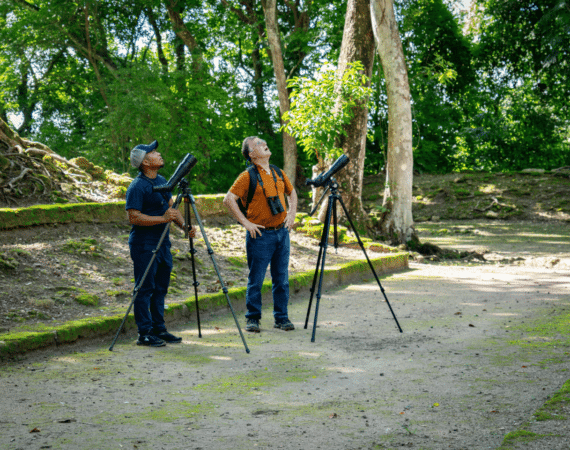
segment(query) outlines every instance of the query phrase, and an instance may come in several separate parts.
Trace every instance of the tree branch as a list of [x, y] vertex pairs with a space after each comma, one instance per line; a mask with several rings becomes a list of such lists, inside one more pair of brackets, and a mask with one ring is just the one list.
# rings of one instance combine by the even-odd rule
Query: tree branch
[[196, 49], [197, 45], [197, 41], [196, 40], [186, 27], [182, 18], [179, 12], [174, 9], [177, 2], [173, 0], [169, 0], [166, 4], [167, 9], [170, 20], [172, 22], [173, 28], [176, 34], [184, 43], [189, 49], [192, 53]]
[[[221, 0], [222, 4], [228, 8], [237, 15], [238, 18], [243, 22], [252, 26], [254, 22], [252, 22], [251, 18], [245, 15], [242, 10], [236, 8], [228, 3], [227, 0]], [[246, 3], [242, 1], [241, 4], [242, 4]], [[247, 9], [247, 5], [245, 5], [246, 7]]]
[[165, 56], [163, 51], [162, 44], [162, 38], [160, 33], [160, 29], [158, 27], [154, 13], [151, 8], [145, 8], [145, 12], [154, 31], [157, 43], [157, 54], [158, 58], [162, 65], [165, 72], [169, 71], [168, 70], [168, 61]]

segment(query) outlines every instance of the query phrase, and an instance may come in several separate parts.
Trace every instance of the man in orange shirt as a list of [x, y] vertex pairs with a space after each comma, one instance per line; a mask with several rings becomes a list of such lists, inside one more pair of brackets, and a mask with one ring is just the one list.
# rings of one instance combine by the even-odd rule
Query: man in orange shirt
[[[290, 247], [289, 233], [293, 226], [297, 208], [297, 194], [286, 174], [276, 167], [269, 164], [271, 153], [265, 141], [256, 137], [249, 137], [244, 140], [242, 147], [242, 155], [254, 165], [254, 169], [243, 172], [232, 185], [224, 200], [224, 204], [239, 223], [243, 225], [247, 231], [246, 236], [246, 249], [249, 272], [246, 296], [247, 311], [246, 316], [247, 322], [246, 331], [260, 332], [261, 306], [261, 289], [269, 264], [272, 279], [275, 327], [287, 331], [293, 330], [294, 326], [288, 318], [289, 285], [288, 274]], [[247, 201], [250, 184], [250, 172], [258, 177], [251, 203], [247, 206]], [[246, 208], [245, 216], [238, 205], [238, 198]], [[285, 206], [285, 196], [287, 196], [290, 208], [288, 213]]]

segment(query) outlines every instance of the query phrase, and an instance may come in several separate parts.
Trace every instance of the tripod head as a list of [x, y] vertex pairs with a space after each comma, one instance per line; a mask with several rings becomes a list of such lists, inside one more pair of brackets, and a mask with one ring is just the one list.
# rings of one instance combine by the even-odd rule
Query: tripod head
[[330, 189], [332, 195], [338, 195], [338, 190], [339, 186], [337, 182], [334, 177], [330, 176], [323, 184], [322, 187], [326, 187], [326, 188], [321, 197], [318, 201], [313, 209], [308, 215], [313, 216], [316, 211], [320, 206], [320, 205], [327, 194], [327, 193]]

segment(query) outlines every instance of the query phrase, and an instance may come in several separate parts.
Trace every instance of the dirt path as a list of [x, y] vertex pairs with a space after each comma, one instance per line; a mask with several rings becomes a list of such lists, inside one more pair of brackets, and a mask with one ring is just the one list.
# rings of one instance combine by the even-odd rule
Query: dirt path
[[0, 372], [0, 387], [5, 394], [0, 407], [2, 426], [0, 447], [4, 449], [248, 449], [252, 448], [293, 449], [376, 449], [408, 447], [426, 449], [479, 449], [500, 447], [506, 434], [523, 430], [545, 436], [521, 442], [519, 448], [568, 449], [569, 420], [534, 421], [533, 415], [568, 379], [570, 296], [570, 276], [557, 270], [494, 265], [473, 267], [411, 264], [411, 270], [381, 280], [404, 332], [400, 334], [377, 286], [369, 282], [323, 293], [315, 342], [310, 343], [312, 326], [303, 330], [308, 298], [293, 298], [289, 313], [298, 330], [288, 333], [272, 329], [271, 311], [265, 309], [261, 334], [245, 336], [252, 353], [246, 354], [230, 314], [202, 317], [203, 337], [199, 340], [194, 322], [173, 330], [185, 338], [183, 344], [157, 349], [135, 347], [134, 336], [120, 340], [113, 353], [107, 350], [109, 342], [97, 342], [29, 355], [20, 362], [4, 366]]

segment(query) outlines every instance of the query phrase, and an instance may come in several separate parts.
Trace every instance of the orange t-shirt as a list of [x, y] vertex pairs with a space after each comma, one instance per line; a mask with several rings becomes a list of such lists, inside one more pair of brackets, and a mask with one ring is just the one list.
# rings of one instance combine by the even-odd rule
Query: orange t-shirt
[[[283, 180], [275, 170], [273, 170], [277, 181], [277, 193], [275, 183], [272, 175], [259, 166], [256, 166], [261, 177], [266, 194], [270, 197], [278, 195], [285, 212], [274, 215], [272, 214], [262, 188], [258, 181], [255, 192], [247, 212], [247, 219], [253, 223], [267, 227], [277, 227], [285, 221], [287, 211], [287, 207], [285, 201], [285, 195], [290, 195], [293, 190], [293, 186], [285, 173], [282, 170]], [[250, 181], [249, 172], [246, 170], [239, 176], [230, 189], [231, 192], [241, 198], [243, 205], [247, 202], [248, 191]]]

